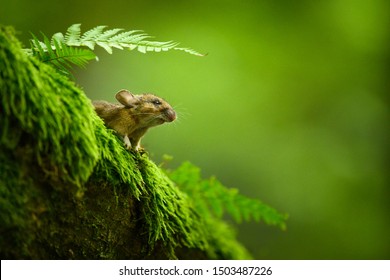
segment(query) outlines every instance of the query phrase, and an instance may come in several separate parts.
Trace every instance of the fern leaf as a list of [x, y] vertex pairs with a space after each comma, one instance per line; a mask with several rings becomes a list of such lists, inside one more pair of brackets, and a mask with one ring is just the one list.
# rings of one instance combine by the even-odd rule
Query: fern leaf
[[100, 26], [98, 26], [87, 31], [81, 36], [81, 41], [88, 41], [93, 40], [101, 34], [102, 32], [106, 27], [107, 26], [102, 25]]
[[97, 41], [96, 44], [101, 47], [105, 49], [109, 54], [112, 54], [112, 49], [109, 43], [105, 42], [103, 42]]
[[99, 36], [98, 39], [98, 40], [103, 41], [107, 41], [115, 35], [120, 31], [124, 29], [118, 28], [115, 29], [113, 29], [106, 31]]
[[33, 38], [31, 41], [31, 43], [32, 47], [31, 47], [33, 55], [37, 56], [40, 60], [44, 60], [43, 59], [46, 55], [46, 53], [42, 45], [42, 44], [37, 38], [34, 34], [32, 34]]
[[124, 29], [117, 28], [106, 30], [106, 26], [102, 25], [91, 29], [87, 31], [81, 36], [80, 24], [75, 24], [68, 28], [65, 37], [65, 44], [73, 46], [84, 46], [93, 50], [96, 45], [97, 45], [105, 49], [108, 53], [112, 54], [112, 48], [133, 50], [135, 49], [142, 53], [151, 52], [157, 52], [175, 50], [183, 51], [193, 55], [204, 56], [201, 54], [191, 49], [178, 47], [178, 43], [170, 41], [166, 42], [150, 41], [152, 37], [140, 30], [128, 31], [121, 32]]
[[114, 36], [111, 38], [110, 39], [111, 42], [116, 42], [121, 43], [127, 41], [130, 36], [135, 33], [144, 32], [141, 30], [131, 30], [133, 31], [129, 31], [123, 32]]
[[48, 53], [49, 57], [55, 57], [55, 54], [52, 47], [50, 40], [44, 35], [44, 40], [43, 42], [45, 46], [45, 48]]
[[161, 52], [173, 50], [179, 50], [193, 55], [202, 56], [202, 54], [191, 49], [187, 48], [178, 47], [178, 43], [171, 41], [164, 42], [152, 41], [151, 36], [139, 30], [128, 31], [124, 31], [120, 28], [110, 29], [106, 30], [106, 26], [102, 25], [93, 28], [87, 31], [83, 35], [81, 32], [81, 24], [73, 24], [67, 30], [65, 34], [59, 33], [55, 33], [50, 40], [43, 34], [43, 42], [39, 41], [34, 34], [31, 43], [31, 50], [26, 50], [27, 53], [37, 57], [42, 61], [53, 64], [63, 72], [64, 68], [70, 69], [72, 64], [83, 67], [90, 60], [94, 59], [98, 60], [98, 58], [92, 51], [98, 45], [111, 55], [113, 52], [113, 48], [120, 49], [137, 50], [142, 53], [153, 52]]
[[80, 37], [81, 31], [81, 24], [73, 24], [68, 28], [66, 33], [65, 36], [65, 43], [69, 46], [79, 46]]
[[51, 44], [54, 45], [55, 45], [56, 40], [58, 42], [60, 42], [64, 43], [65, 41], [64, 35], [62, 33], [58, 32], [59, 33], [55, 33], [52, 37], [51, 40]]
[[196, 208], [203, 217], [208, 218], [216, 217], [219, 218], [225, 213], [229, 214], [236, 222], [249, 221], [254, 220], [258, 222], [262, 221], [270, 225], [274, 225], [278, 226], [282, 229], [286, 229], [285, 221], [287, 217], [259, 200], [249, 198], [241, 195], [237, 189], [231, 188], [227, 188], [220, 183], [216, 178], [212, 177], [207, 180], [201, 178], [200, 169], [188, 162], [186, 162], [174, 171], [168, 172], [168, 176], [184, 191], [191, 197], [192, 197]]
[[31, 42], [33, 55], [37, 56], [39, 60], [43, 62], [48, 63], [53, 65], [63, 73], [70, 73], [71, 65], [73, 64], [80, 67], [84, 67], [89, 61], [96, 58], [96, 56], [91, 50], [75, 47], [69, 46], [63, 41], [67, 39], [65, 39], [61, 33], [56, 33], [50, 40], [43, 34], [43, 42], [39, 41], [35, 35], [33, 35], [33, 39]]
[[205, 56], [208, 54], [202, 54], [192, 49], [186, 48], [176, 48], [175, 46], [174, 50], [176, 50], [183, 51], [192, 55], [199, 56]]
[[84, 33], [80, 40], [80, 45], [82, 44], [92, 50], [94, 50], [94, 48], [96, 44], [96, 37], [98, 37], [104, 29], [107, 26], [98, 26]]

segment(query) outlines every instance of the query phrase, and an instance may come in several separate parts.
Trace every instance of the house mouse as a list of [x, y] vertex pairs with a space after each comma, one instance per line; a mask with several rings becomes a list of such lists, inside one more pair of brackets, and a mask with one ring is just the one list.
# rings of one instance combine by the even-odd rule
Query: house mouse
[[147, 94], [135, 95], [126, 90], [120, 90], [115, 97], [122, 104], [114, 104], [104, 101], [93, 101], [96, 113], [103, 119], [107, 127], [116, 131], [123, 139], [126, 148], [138, 151], [140, 148], [140, 140], [149, 128], [162, 124], [165, 122], [173, 122], [176, 118], [176, 113], [168, 103], [163, 99], [152, 94]]

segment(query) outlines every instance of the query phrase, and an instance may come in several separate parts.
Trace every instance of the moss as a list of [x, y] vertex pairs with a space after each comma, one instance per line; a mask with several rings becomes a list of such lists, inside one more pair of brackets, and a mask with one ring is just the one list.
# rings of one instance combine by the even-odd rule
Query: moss
[[34, 162], [38, 164], [46, 176], [60, 177], [65, 181], [80, 186], [88, 180], [98, 159], [98, 145], [95, 134], [96, 120], [87, 116], [93, 115], [93, 109], [84, 93], [50, 67], [26, 56], [19, 43], [12, 35], [10, 28], [3, 28], [0, 37], [0, 65], [1, 113], [0, 125], [1, 129], [1, 144], [3, 148], [12, 149], [21, 147], [31, 150]]
[[83, 91], [65, 77], [57, 73], [53, 68], [27, 56], [14, 36], [12, 28], [0, 27], [0, 165], [0, 254], [1, 258], [22, 259], [124, 259], [215, 258], [248, 258], [246, 251], [235, 240], [230, 228], [220, 221], [211, 224], [203, 219], [195, 210], [189, 197], [175, 186], [165, 173], [150, 160], [146, 154], [130, 153], [124, 149], [121, 142], [103, 123], [96, 115], [90, 102]]

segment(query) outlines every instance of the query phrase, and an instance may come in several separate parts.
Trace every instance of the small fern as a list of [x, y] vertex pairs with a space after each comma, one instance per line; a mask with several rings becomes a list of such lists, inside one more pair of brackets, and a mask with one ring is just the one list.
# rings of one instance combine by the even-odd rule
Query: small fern
[[91, 51], [87, 49], [77, 48], [70, 47], [61, 41], [57, 40], [50, 41], [44, 34], [44, 41], [40, 42], [34, 34], [31, 43], [32, 47], [31, 50], [31, 54], [36, 57], [43, 62], [51, 64], [57, 68], [61, 72], [67, 74], [71, 68], [71, 64], [81, 67], [85, 67], [86, 64], [91, 60], [96, 59], [96, 55]]
[[200, 169], [188, 162], [184, 162], [180, 167], [173, 171], [168, 172], [169, 177], [179, 186], [181, 190], [187, 193], [191, 198], [199, 214], [206, 219], [211, 218], [220, 218], [226, 213], [230, 215], [236, 222], [249, 221], [253, 220], [257, 222], [262, 221], [269, 225], [275, 225], [284, 230], [286, 228], [285, 221], [288, 215], [281, 214], [271, 207], [258, 200], [249, 198], [239, 194], [238, 190], [233, 188], [229, 189], [222, 185], [216, 178], [212, 177], [207, 180], [201, 179]]
[[52, 64], [63, 72], [69, 72], [72, 64], [83, 68], [89, 61], [94, 59], [99, 60], [93, 51], [97, 45], [110, 54], [113, 54], [113, 48], [122, 50], [126, 49], [131, 50], [137, 50], [142, 53], [153, 52], [160, 52], [174, 50], [183, 51], [190, 54], [198, 56], [204, 55], [192, 49], [186, 48], [178, 47], [179, 43], [171, 41], [166, 42], [150, 41], [151, 37], [139, 30], [128, 31], [118, 28], [106, 30], [106, 26], [98, 26], [89, 30], [82, 34], [81, 29], [81, 24], [73, 24], [67, 30], [65, 34], [61, 33], [54, 34], [50, 40], [43, 33], [43, 41], [39, 41], [34, 34], [31, 43], [31, 49], [26, 50], [28, 54], [32, 55], [44, 62]]

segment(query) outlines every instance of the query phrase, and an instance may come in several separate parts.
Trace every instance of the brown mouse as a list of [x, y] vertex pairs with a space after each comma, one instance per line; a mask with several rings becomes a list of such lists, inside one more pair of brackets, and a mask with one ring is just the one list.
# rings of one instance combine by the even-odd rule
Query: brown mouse
[[163, 99], [152, 94], [148, 94], [134, 95], [126, 90], [120, 90], [115, 97], [122, 104], [114, 104], [104, 101], [94, 101], [93, 103], [96, 112], [104, 121], [106, 126], [116, 131], [119, 135], [123, 137], [124, 143], [126, 148], [138, 151], [140, 147], [140, 140], [149, 128], [162, 124], [165, 122], [173, 122], [176, 118], [176, 113], [168, 103]]

